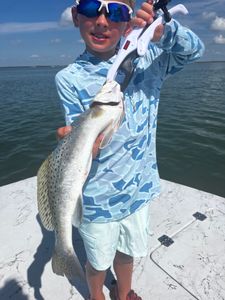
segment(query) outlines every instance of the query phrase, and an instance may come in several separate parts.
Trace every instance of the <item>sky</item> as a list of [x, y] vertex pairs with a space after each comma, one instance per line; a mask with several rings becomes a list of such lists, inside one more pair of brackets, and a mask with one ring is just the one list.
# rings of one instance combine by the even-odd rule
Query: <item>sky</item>
[[[74, 27], [72, 23], [70, 8], [75, 3], [71, 0], [58, 1], [54, 0], [0, 0], [0, 67], [11, 66], [59, 65], [66, 65], [72, 62], [84, 49], [84, 44], [79, 34], [79, 30]], [[204, 42], [206, 49], [203, 61], [225, 61], [225, 0], [183, 0], [182, 2], [189, 11], [189, 15], [181, 16], [176, 15], [177, 20], [197, 33]], [[169, 6], [169, 8], [181, 2], [177, 0], [172, 0]], [[140, 7], [141, 1], [136, 1], [136, 8]]]

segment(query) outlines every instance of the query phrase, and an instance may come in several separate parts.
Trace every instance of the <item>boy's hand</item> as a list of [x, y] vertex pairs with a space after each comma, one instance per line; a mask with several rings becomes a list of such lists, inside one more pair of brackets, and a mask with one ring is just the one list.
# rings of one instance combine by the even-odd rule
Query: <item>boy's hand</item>
[[[153, 7], [153, 1], [151, 0], [147, 0], [147, 2], [143, 2], [140, 9], [138, 11], [137, 9], [136, 15], [132, 20], [132, 26], [143, 27], [147, 25], [150, 25], [154, 20], [154, 15], [155, 15]], [[155, 42], [159, 41], [163, 34], [164, 30], [164, 26], [165, 25], [161, 24], [156, 27], [152, 41]]]
[[62, 139], [63, 138], [68, 134], [71, 132], [72, 128], [72, 126], [63, 126], [65, 127], [61, 127], [57, 129], [56, 135], [58, 140]]
[[141, 8], [136, 11], [136, 16], [133, 18], [132, 23], [134, 25], [139, 27], [143, 27], [147, 25], [147, 24], [151, 24], [154, 20], [154, 16], [153, 1], [147, 1], [142, 3]]
[[[59, 128], [57, 130], [57, 137], [59, 140], [63, 138], [68, 134], [71, 132], [72, 128], [72, 126], [67, 126]], [[104, 136], [102, 135], [104, 134], [100, 134], [97, 138], [93, 146], [92, 155], [93, 158], [97, 158], [96, 157], [99, 151], [100, 144]]]

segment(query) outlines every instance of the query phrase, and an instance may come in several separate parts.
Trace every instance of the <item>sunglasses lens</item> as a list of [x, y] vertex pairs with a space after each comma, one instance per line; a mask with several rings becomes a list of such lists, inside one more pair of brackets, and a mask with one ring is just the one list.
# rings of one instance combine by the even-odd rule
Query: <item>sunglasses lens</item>
[[87, 17], [94, 17], [98, 16], [98, 9], [100, 8], [101, 2], [100, 2], [96, 0], [92, 0], [88, 1], [89, 0], [82, 0], [84, 1], [80, 1], [78, 7], [77, 5], [77, 9], [78, 13], [79, 13]]
[[[127, 6], [119, 3], [110, 3], [109, 1], [108, 5], [108, 9], [109, 11], [106, 16], [112, 21], [115, 22], [125, 22], [129, 21], [131, 17]], [[99, 9], [101, 5], [101, 1], [95, 0], [81, 0], [78, 5], [77, 8], [78, 13], [79, 13], [87, 17], [96, 17], [100, 14]]]
[[118, 22], [126, 22], [130, 20], [130, 15], [128, 7], [122, 4], [114, 3], [110, 3], [108, 4], [109, 10], [109, 16], [108, 16], [111, 21]]

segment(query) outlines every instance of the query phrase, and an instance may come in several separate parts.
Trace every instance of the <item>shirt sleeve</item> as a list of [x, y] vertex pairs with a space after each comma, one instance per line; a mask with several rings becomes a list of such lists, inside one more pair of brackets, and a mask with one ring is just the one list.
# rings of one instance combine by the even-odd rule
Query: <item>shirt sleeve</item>
[[197, 35], [187, 28], [180, 25], [180, 23], [172, 19], [170, 22], [165, 24], [164, 33], [160, 40], [157, 44], [158, 47], [163, 50], [167, 54], [168, 62], [166, 74], [171, 74], [175, 73], [181, 69], [182, 69], [184, 65], [190, 63], [199, 59], [203, 55], [204, 51], [204, 45]]
[[84, 112], [84, 108], [80, 100], [79, 99], [78, 94], [75, 87], [70, 83], [72, 82], [70, 79], [68, 74], [67, 73], [65, 77], [64, 71], [62, 70], [56, 74], [55, 81], [58, 94], [61, 101], [61, 105], [63, 109], [65, 117], [66, 125], [70, 125], [74, 120], [77, 116]]

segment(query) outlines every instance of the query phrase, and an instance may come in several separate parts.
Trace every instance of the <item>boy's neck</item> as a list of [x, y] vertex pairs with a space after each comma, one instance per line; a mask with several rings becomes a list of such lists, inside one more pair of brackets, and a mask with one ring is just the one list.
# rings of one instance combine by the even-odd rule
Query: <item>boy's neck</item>
[[108, 60], [112, 57], [117, 53], [117, 49], [111, 50], [113, 51], [104, 52], [100, 52], [94, 51], [87, 46], [86, 45], [86, 50], [91, 54], [100, 59], [103, 60], [107, 61]]

